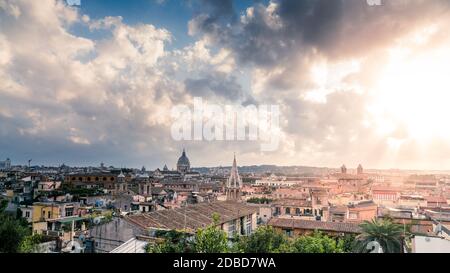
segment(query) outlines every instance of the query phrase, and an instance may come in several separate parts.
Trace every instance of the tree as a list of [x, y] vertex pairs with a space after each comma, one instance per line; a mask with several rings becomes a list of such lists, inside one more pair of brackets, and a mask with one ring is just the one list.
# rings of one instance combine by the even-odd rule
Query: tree
[[1, 200], [0, 205], [0, 252], [5, 253], [16, 253], [19, 251], [20, 245], [22, 241], [26, 236], [31, 234], [31, 230], [28, 226], [28, 223], [22, 218], [18, 218], [5, 212], [8, 204], [8, 200]]
[[402, 226], [398, 224], [393, 223], [391, 219], [384, 219], [380, 220], [374, 219], [371, 221], [367, 221], [363, 222], [360, 226], [363, 231], [357, 238], [355, 249], [356, 252], [364, 253], [370, 251], [367, 249], [371, 243], [376, 242], [380, 245], [384, 253], [402, 253], [402, 245], [404, 234], [404, 230]]
[[254, 197], [249, 199], [248, 198], [247, 203], [262, 204], [267, 204], [272, 202], [272, 199], [266, 198], [264, 197], [260, 198]]
[[220, 216], [214, 213], [213, 218], [213, 224], [204, 229], [199, 229], [196, 233], [194, 239], [195, 249], [197, 253], [224, 253], [228, 252], [228, 239], [226, 233], [218, 228], [217, 226], [219, 222]]
[[235, 243], [234, 250], [235, 252], [248, 253], [277, 253], [282, 252], [286, 249], [289, 242], [286, 236], [280, 232], [277, 231], [271, 227], [267, 226], [262, 226], [257, 229], [254, 233], [247, 237], [240, 237], [238, 241]]
[[147, 245], [146, 250], [149, 253], [223, 253], [228, 252], [228, 240], [226, 234], [217, 227], [220, 217], [216, 213], [213, 217], [213, 223], [205, 229], [198, 229], [194, 236], [186, 232], [174, 231], [160, 232], [155, 236], [164, 239], [160, 242]]
[[321, 232], [316, 232], [311, 236], [301, 236], [296, 239], [292, 242], [291, 249], [293, 253], [344, 253], [344, 241], [340, 239], [337, 240], [322, 234]]
[[3, 215], [8, 205], [8, 200], [0, 200], [0, 215]]
[[21, 242], [19, 248], [19, 252], [24, 253], [38, 253], [39, 251], [39, 244], [43, 242], [44, 240], [43, 236], [39, 234], [34, 234], [24, 237], [24, 238]]
[[11, 216], [2, 213], [0, 216], [0, 252], [5, 253], [16, 253], [19, 251], [19, 247], [24, 237], [30, 234], [30, 230], [27, 226], [23, 226], [22, 221], [18, 220]]
[[162, 241], [154, 244], [148, 244], [146, 247], [146, 252], [151, 253], [194, 253], [194, 247], [192, 243], [189, 239], [191, 235], [187, 233], [173, 230], [170, 231], [160, 232], [157, 233], [156, 237], [162, 238]]
[[346, 253], [350, 253], [354, 250], [355, 246], [356, 239], [356, 235], [350, 234], [346, 234], [338, 239], [342, 242], [343, 251]]

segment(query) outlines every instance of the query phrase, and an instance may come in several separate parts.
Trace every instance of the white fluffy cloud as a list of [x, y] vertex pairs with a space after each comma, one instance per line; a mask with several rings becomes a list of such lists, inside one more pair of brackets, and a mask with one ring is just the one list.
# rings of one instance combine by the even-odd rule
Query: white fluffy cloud
[[[181, 49], [167, 50], [167, 46], [174, 38], [168, 30], [148, 24], [127, 25], [120, 17], [110, 17], [94, 20], [57, 0], [0, 0], [0, 156], [8, 156], [20, 161], [32, 158], [37, 162], [56, 164], [66, 163], [93, 164], [103, 161], [107, 164], [156, 167], [164, 164], [173, 165], [181, 147], [186, 145], [194, 166], [227, 164], [234, 150], [239, 153], [243, 164], [289, 164], [337, 166], [343, 162], [379, 167], [450, 168], [450, 161], [442, 159], [450, 149], [450, 144], [441, 138], [434, 138], [425, 143], [411, 137], [407, 123], [390, 117], [396, 130], [379, 134], [379, 120], [369, 110], [378, 94], [375, 86], [382, 68], [390, 61], [389, 50], [398, 47], [418, 53], [448, 46], [448, 21], [437, 13], [438, 4], [428, 6], [419, 0], [405, 12], [393, 6], [388, 13], [368, 12], [373, 21], [365, 27], [361, 27], [362, 17], [353, 17], [347, 23], [345, 15], [363, 11], [352, 3], [323, 23], [315, 15], [327, 15], [331, 10], [321, 5], [299, 5], [297, 1], [273, 1], [266, 5], [257, 3], [238, 16], [233, 16], [230, 1], [222, 1], [217, 7], [208, 0], [207, 13], [201, 13], [189, 22], [189, 33], [199, 40]], [[259, 153], [259, 143], [221, 142], [173, 142], [170, 133], [171, 120], [170, 111], [175, 104], [192, 102], [194, 95], [216, 103], [257, 104], [276, 104], [281, 106], [281, 145], [277, 152], [266, 154]], [[105, 34], [96, 39], [77, 36], [70, 31], [74, 25]], [[406, 22], [419, 10], [426, 10], [426, 16], [412, 25]], [[305, 25], [317, 26], [316, 33], [296, 24], [299, 15]], [[365, 52], [361, 47], [368, 39], [371, 43]], [[390, 32], [385, 26], [397, 26]], [[428, 26], [434, 26], [434, 31], [426, 31]], [[342, 8], [337, 0], [333, 7]], [[422, 39], [409, 39], [415, 35]], [[346, 46], [347, 36], [351, 47]]]

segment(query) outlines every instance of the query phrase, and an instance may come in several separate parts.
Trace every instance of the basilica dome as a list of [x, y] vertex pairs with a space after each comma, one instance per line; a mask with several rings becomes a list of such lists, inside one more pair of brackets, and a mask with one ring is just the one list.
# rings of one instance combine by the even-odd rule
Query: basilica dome
[[178, 160], [177, 165], [177, 169], [179, 172], [183, 172], [183, 173], [191, 171], [190, 170], [190, 162], [186, 154], [185, 150], [183, 150], [183, 152], [181, 156]]

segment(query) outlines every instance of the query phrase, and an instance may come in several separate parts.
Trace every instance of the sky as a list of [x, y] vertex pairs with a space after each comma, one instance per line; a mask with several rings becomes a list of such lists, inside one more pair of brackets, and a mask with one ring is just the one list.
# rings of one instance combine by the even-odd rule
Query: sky
[[[0, 0], [0, 160], [9, 157], [16, 164], [25, 164], [29, 158], [36, 164], [56, 165], [65, 164], [83, 166], [104, 164], [117, 166], [157, 168], [165, 165], [173, 168], [184, 147], [193, 166], [209, 166], [230, 165], [236, 152], [239, 165], [269, 164], [338, 167], [344, 163], [351, 169], [361, 163], [365, 168], [388, 168], [450, 170], [450, 129], [448, 125], [450, 93], [450, 1], [444, 0], [382, 1], [382, 6], [369, 6], [365, 0], [249, 0], [245, 1], [221, 0], [136, 0], [132, 1], [82, 0], [79, 7], [68, 6], [64, 0]], [[191, 106], [196, 97], [215, 105], [278, 105], [280, 110], [278, 137], [281, 142], [275, 151], [260, 151], [260, 141], [177, 141], [171, 135], [173, 120], [170, 110], [179, 105]]]

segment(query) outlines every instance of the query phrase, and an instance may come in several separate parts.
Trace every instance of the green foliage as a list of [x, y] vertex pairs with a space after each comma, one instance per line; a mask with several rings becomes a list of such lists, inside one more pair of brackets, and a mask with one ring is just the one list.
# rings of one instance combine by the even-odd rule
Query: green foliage
[[224, 253], [228, 252], [228, 241], [227, 236], [225, 232], [221, 230], [213, 224], [208, 227], [204, 229], [200, 229], [195, 233], [194, 241], [195, 249], [197, 253]]
[[405, 231], [404, 232], [403, 226], [392, 222], [392, 220], [388, 219], [374, 219], [371, 221], [367, 221], [363, 222], [360, 226], [364, 232], [357, 237], [357, 241], [355, 247], [355, 251], [360, 253], [369, 252], [367, 248], [370, 243], [375, 241], [379, 243], [384, 253], [402, 253], [402, 244]]
[[27, 225], [24, 221], [16, 219], [13, 217], [4, 213], [4, 209], [0, 214], [0, 252], [5, 253], [16, 253], [19, 251], [19, 247], [21, 243], [25, 236], [29, 235], [31, 232]]
[[24, 253], [36, 253], [40, 250], [39, 249], [38, 247], [40, 243], [44, 242], [44, 239], [42, 235], [38, 234], [34, 234], [24, 237], [24, 238], [20, 244], [19, 248], [19, 252]]
[[109, 211], [104, 214], [104, 217], [105, 215], [104, 222], [106, 222], [107, 223], [112, 221], [113, 219], [113, 215], [112, 211]]
[[16, 213], [16, 217], [17, 219], [21, 219], [23, 215], [23, 213], [21, 209], [19, 208], [17, 208]]
[[161, 238], [162, 241], [152, 244], [147, 244], [146, 251], [149, 253], [245, 253], [342, 253], [351, 252], [356, 237], [352, 235], [348, 235], [336, 238], [327, 236], [319, 232], [315, 232], [312, 236], [303, 236], [293, 239], [289, 238], [283, 233], [274, 229], [269, 226], [261, 226], [252, 234], [248, 236], [236, 236], [233, 240], [229, 241], [225, 232], [217, 228], [219, 216], [214, 214], [214, 223], [206, 228], [198, 230], [194, 236], [183, 232], [175, 231], [163, 231], [157, 232], [156, 237]]
[[213, 221], [213, 225], [218, 225], [221, 217], [220, 218], [220, 214], [216, 213], [213, 213], [212, 216]]
[[319, 232], [315, 232], [312, 236], [306, 235], [293, 239], [289, 238], [284, 234], [268, 226], [261, 226], [254, 233], [247, 237], [241, 237], [237, 239], [233, 247], [233, 252], [246, 253], [343, 253], [350, 252], [353, 243], [354, 237], [349, 235], [342, 237], [335, 238], [324, 235]]
[[193, 237], [189, 233], [172, 230], [173, 231], [159, 231], [154, 235], [158, 238], [163, 240], [154, 244], [148, 244], [146, 247], [146, 252], [151, 253], [224, 253], [228, 252], [228, 240], [225, 232], [221, 230], [217, 227], [221, 215], [215, 214], [211, 216], [213, 217], [213, 224], [204, 229], [199, 229]]
[[291, 245], [291, 251], [294, 253], [344, 253], [344, 241], [340, 239], [337, 240], [333, 238], [326, 236], [319, 232], [315, 232], [312, 236], [301, 236], [294, 240]]
[[0, 214], [3, 214], [5, 210], [6, 209], [8, 204], [8, 200], [0, 200]]
[[8, 204], [8, 200], [0, 200], [0, 253], [15, 253], [19, 252], [21, 244], [25, 237], [31, 234], [31, 230], [26, 220], [20, 217], [21, 212], [18, 208], [16, 215], [11, 215], [5, 212]]
[[102, 195], [103, 193], [100, 189], [96, 188], [89, 188], [91, 189], [85, 188], [76, 188], [71, 186], [67, 184], [63, 184], [60, 190], [53, 191], [50, 195], [56, 195], [69, 194], [74, 196], [75, 197], [82, 197], [95, 196]]
[[353, 235], [347, 234], [343, 236], [340, 239], [344, 253], [350, 253], [354, 250], [356, 241], [356, 235]]
[[240, 237], [238, 241], [235, 244], [234, 251], [242, 253], [276, 253], [283, 252], [280, 250], [284, 250], [288, 249], [288, 238], [283, 234], [268, 226], [263, 226], [258, 228], [254, 233], [247, 237]]
[[161, 238], [163, 242], [158, 242], [154, 244], [148, 244], [146, 247], [146, 252], [149, 253], [194, 253], [194, 247], [191, 241], [189, 240], [190, 234], [173, 230], [170, 231], [159, 231], [156, 233], [156, 237]]
[[267, 204], [272, 202], [272, 199], [266, 198], [265, 197], [259, 198], [254, 197], [247, 200], [248, 203], [261, 204]]

